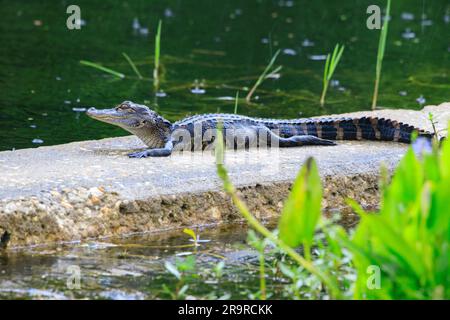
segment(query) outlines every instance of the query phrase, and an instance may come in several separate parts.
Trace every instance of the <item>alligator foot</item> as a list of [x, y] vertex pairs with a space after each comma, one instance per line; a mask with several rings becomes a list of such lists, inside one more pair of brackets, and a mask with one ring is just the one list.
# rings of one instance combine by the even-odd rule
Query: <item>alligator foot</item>
[[133, 153], [128, 154], [129, 157], [132, 158], [137, 158], [156, 157], [166, 157], [171, 155], [171, 152], [172, 150], [164, 148], [159, 148], [161, 149], [151, 149]]
[[336, 145], [336, 142], [335, 142], [331, 140], [322, 139], [315, 136], [309, 135], [304, 135], [300, 136], [293, 136], [288, 138], [284, 138], [280, 139], [279, 143], [280, 147], [292, 147], [308, 145], [318, 145], [331, 146]]

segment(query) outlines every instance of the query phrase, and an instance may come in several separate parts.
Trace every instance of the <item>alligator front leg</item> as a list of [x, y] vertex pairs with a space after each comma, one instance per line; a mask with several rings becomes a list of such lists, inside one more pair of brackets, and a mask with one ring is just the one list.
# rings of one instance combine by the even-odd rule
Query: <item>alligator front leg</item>
[[167, 157], [171, 155], [173, 149], [173, 145], [172, 141], [168, 141], [165, 145], [165, 147], [164, 148], [160, 148], [150, 149], [138, 152], [127, 154], [131, 158], [136, 158], [157, 157]]

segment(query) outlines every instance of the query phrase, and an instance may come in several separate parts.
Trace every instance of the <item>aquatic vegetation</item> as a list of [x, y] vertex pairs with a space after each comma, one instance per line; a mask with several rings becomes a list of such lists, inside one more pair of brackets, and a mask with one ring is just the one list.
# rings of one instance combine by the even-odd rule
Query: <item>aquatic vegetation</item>
[[[450, 176], [450, 142], [443, 142], [442, 151], [435, 147], [433, 153], [422, 154], [420, 159], [410, 149], [401, 162], [390, 184], [383, 180], [381, 209], [377, 215], [370, 214], [361, 209], [355, 202], [351, 201], [352, 206], [362, 219], [350, 241], [344, 241], [353, 254], [353, 261], [358, 273], [354, 294], [355, 298], [374, 299], [449, 299], [450, 295], [449, 275], [450, 271], [449, 249], [450, 237], [450, 209], [448, 205]], [[371, 280], [367, 271], [370, 266], [378, 266], [381, 270], [381, 282], [376, 290], [368, 290], [367, 285]]]
[[97, 69], [112, 75], [119, 78], [125, 78], [125, 76], [124, 74], [111, 69], [103, 66], [99, 64], [92, 62], [84, 60], [82, 60], [81, 59], [80, 64]]
[[194, 256], [189, 256], [184, 259], [176, 259], [174, 264], [168, 261], [165, 262], [165, 266], [166, 270], [176, 277], [178, 281], [173, 289], [168, 286], [169, 285], [163, 284], [162, 286], [163, 292], [167, 295], [172, 299], [176, 300], [185, 298], [187, 290], [189, 289], [189, 282], [198, 278], [194, 272], [196, 266], [196, 261]]
[[323, 78], [323, 87], [322, 94], [320, 100], [320, 104], [323, 106], [325, 103], [325, 99], [328, 88], [330, 81], [332, 78], [335, 70], [341, 58], [345, 48], [345, 46], [341, 46], [337, 43], [336, 45], [332, 54], [332, 55], [328, 54], [326, 57], [326, 61], [325, 66]]
[[143, 78], [143, 77], [132, 60], [131, 59], [127, 54], [123, 52], [122, 54], [130, 65], [135, 73], [138, 77], [138, 78], [142, 80]]
[[251, 100], [253, 95], [259, 86], [268, 78], [279, 72], [282, 68], [282, 66], [279, 66], [272, 70], [271, 70], [277, 58], [281, 51], [277, 49], [277, 51], [273, 56], [263, 72], [259, 77], [247, 95], [246, 98], [248, 104]]
[[380, 34], [377, 57], [376, 71], [376, 75], [374, 88], [374, 92], [372, 102], [372, 107], [373, 111], [376, 108], [377, 104], [381, 74], [382, 66], [383, 61], [385, 52], [387, 35], [388, 31], [390, 15], [391, 0], [387, 0], [387, 6], [382, 29]]
[[238, 106], [239, 95], [239, 91], [237, 91], [236, 94], [235, 101], [234, 110], [234, 114], [237, 114]]
[[[293, 279], [299, 277], [298, 270], [305, 270], [316, 277], [324, 286], [331, 298], [378, 299], [450, 299], [450, 261], [449, 257], [450, 233], [450, 208], [447, 203], [450, 195], [450, 141], [444, 141], [440, 150], [435, 140], [433, 149], [429, 152], [416, 155], [411, 146], [395, 171], [392, 179], [389, 183], [386, 169], [382, 169], [381, 190], [381, 207], [378, 213], [367, 213], [353, 200], [347, 200], [361, 220], [353, 232], [347, 233], [343, 228], [332, 223], [321, 216], [322, 186], [315, 161], [310, 158], [302, 168], [285, 203], [278, 226], [278, 234], [270, 231], [252, 215], [246, 205], [239, 197], [229, 178], [223, 162], [223, 145], [221, 133], [219, 133], [216, 148], [217, 173], [223, 182], [224, 189], [230, 196], [239, 211], [253, 229], [290, 258], [299, 267], [279, 267]], [[343, 260], [349, 251], [352, 264], [356, 271], [356, 280], [342, 273]], [[323, 251], [322, 256], [313, 256], [310, 251], [311, 246], [316, 246]], [[332, 261], [334, 268], [324, 267], [324, 261]], [[303, 244], [303, 256], [294, 249]], [[323, 239], [317, 237], [317, 231], [324, 235]]]
[[260, 289], [258, 294], [260, 300], [266, 300], [267, 296], [266, 282], [265, 259], [265, 249], [268, 244], [267, 239], [263, 239], [259, 238], [253, 230], [248, 231], [248, 238], [247, 242], [258, 251], [259, 257], [258, 256], [259, 268], [259, 277]]
[[154, 60], [153, 81], [154, 87], [156, 92], [159, 88], [160, 84], [160, 73], [161, 69], [160, 60], [160, 54], [161, 36], [162, 20], [159, 20], [157, 31], [155, 38], [155, 45]]
[[[215, 150], [217, 170], [218, 175], [222, 181], [224, 189], [231, 197], [236, 207], [252, 228], [271, 242], [275, 244], [278, 248], [284, 252], [293, 260], [305, 269], [319, 278], [327, 287], [331, 291], [331, 295], [335, 298], [341, 298], [341, 293], [335, 280], [318, 268], [309, 260], [302, 256], [292, 247], [281, 239], [286, 237], [284, 234], [279, 237], [269, 230], [259, 221], [255, 217], [249, 210], [246, 204], [240, 198], [237, 194], [236, 190], [230, 180], [226, 169], [223, 163], [224, 156], [222, 131], [218, 129], [216, 149]], [[313, 159], [309, 159], [308, 164], [303, 167], [294, 184], [293, 189], [302, 188], [295, 186], [304, 184], [311, 174], [318, 176], [317, 167]], [[292, 206], [283, 210], [282, 215], [291, 215]], [[291, 227], [302, 227], [298, 223]], [[313, 187], [317, 188], [320, 186], [316, 185]], [[316, 181], [321, 179], [312, 179]], [[287, 232], [291, 232], [290, 228]]]

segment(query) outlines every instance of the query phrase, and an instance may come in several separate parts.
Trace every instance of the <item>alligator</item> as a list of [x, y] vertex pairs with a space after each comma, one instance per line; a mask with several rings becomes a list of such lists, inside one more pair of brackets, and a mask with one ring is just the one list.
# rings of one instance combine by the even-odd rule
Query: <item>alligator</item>
[[234, 114], [204, 114], [192, 116], [173, 123], [169, 122], [156, 112], [144, 105], [137, 104], [130, 101], [125, 101], [111, 109], [100, 109], [90, 108], [86, 111], [87, 115], [97, 120], [118, 126], [135, 135], [147, 145], [149, 149], [128, 154], [130, 158], [163, 157], [170, 156], [174, 150], [204, 150], [212, 146], [216, 136], [214, 132], [221, 126], [227, 147], [232, 148], [248, 148], [253, 146], [260, 147], [263, 141], [269, 147], [277, 146], [283, 148], [310, 145], [332, 146], [337, 144], [332, 140], [375, 140], [411, 143], [413, 132], [417, 132], [419, 136], [431, 138], [433, 134], [407, 124], [388, 119], [372, 117], [350, 118], [343, 117], [329, 118], [309, 118], [282, 120], [276, 119], [255, 118]]

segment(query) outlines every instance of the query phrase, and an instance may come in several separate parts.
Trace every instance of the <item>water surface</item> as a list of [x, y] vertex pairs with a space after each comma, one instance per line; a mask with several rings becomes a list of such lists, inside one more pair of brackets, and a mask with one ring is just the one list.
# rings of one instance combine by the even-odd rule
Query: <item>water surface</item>
[[[78, 110], [92, 106], [99, 108], [112, 107], [124, 99], [151, 105], [171, 121], [196, 113], [217, 112], [233, 112], [236, 90], [243, 98], [276, 50], [283, 50], [276, 63], [283, 66], [279, 78], [266, 81], [256, 93], [255, 105], [239, 104], [239, 113], [255, 116], [280, 118], [309, 116], [370, 109], [379, 32], [366, 29], [366, 9], [373, 1], [360, 0], [326, 1], [253, 0], [247, 1], [121, 1], [79, 0], [83, 25], [81, 30], [68, 30], [66, 25], [68, 1], [45, 1], [33, 2], [23, 1], [1, 1], [2, 17], [0, 21], [2, 49], [0, 53], [0, 150], [66, 143], [73, 141], [127, 135], [123, 130], [89, 119]], [[450, 6], [447, 0], [394, 1], [379, 99], [379, 104], [386, 107], [420, 109], [422, 104], [437, 104], [449, 100]], [[322, 85], [323, 58], [338, 43], [345, 44], [346, 50], [336, 73], [325, 108], [318, 105]], [[152, 74], [155, 30], [159, 19], [163, 21], [162, 35], [163, 97], [155, 97], [151, 78]], [[96, 70], [80, 65], [79, 60], [94, 61], [126, 74], [125, 79], [117, 79]], [[135, 61], [145, 80], [138, 80], [121, 53], [125, 52]], [[375, 2], [384, 6], [384, 0]]]

